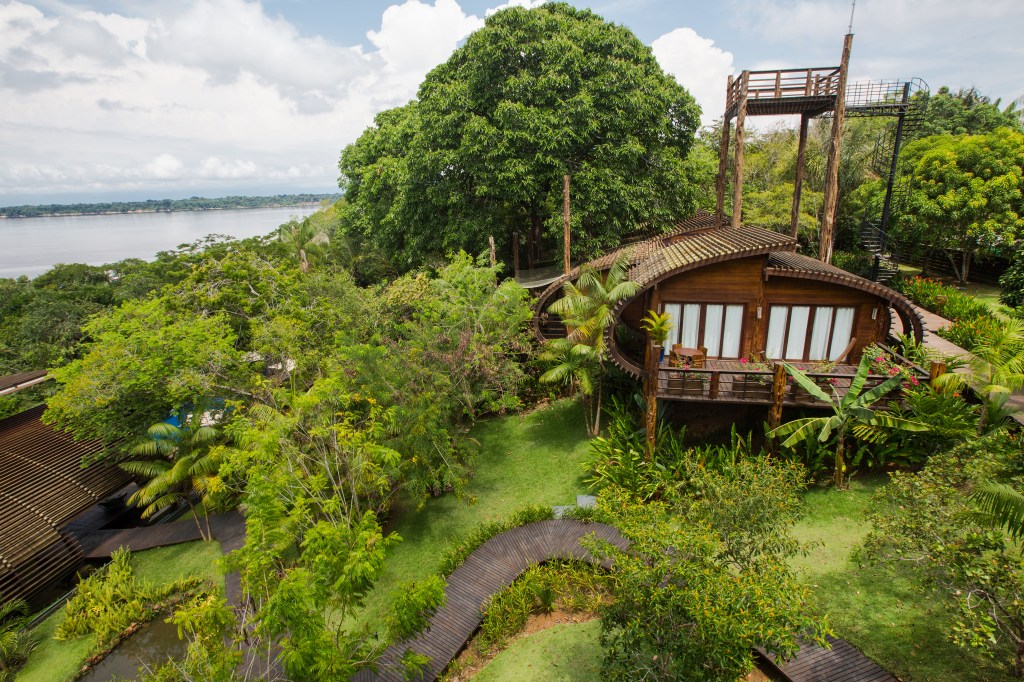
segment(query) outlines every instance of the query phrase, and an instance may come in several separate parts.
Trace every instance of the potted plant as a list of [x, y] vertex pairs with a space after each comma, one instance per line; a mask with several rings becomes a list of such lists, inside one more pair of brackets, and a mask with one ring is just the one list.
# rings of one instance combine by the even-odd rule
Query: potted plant
[[641, 323], [642, 328], [650, 335], [651, 343], [655, 346], [660, 347], [659, 364], [663, 361], [665, 352], [664, 345], [673, 327], [669, 313], [659, 313], [653, 310], [649, 310], [647, 314], [643, 319]]

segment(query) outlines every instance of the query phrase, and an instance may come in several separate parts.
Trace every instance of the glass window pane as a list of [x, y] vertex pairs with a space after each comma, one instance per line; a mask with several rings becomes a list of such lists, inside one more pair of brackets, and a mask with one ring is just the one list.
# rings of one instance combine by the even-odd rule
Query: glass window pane
[[716, 357], [720, 356], [722, 327], [722, 322], [724, 306], [720, 305], [707, 305], [705, 312], [704, 345], [707, 349], [707, 355], [710, 357]]
[[667, 346], [670, 348], [673, 344], [678, 343], [680, 332], [681, 305], [677, 303], [669, 303], [663, 305], [663, 311], [669, 315], [672, 324], [672, 328], [666, 341]]
[[811, 339], [808, 354], [808, 359], [816, 361], [825, 359], [828, 354], [833, 311], [833, 306], [819, 306], [815, 308]]
[[698, 341], [698, 332], [700, 317], [700, 304], [687, 304], [683, 306], [683, 316], [681, 328], [681, 346], [689, 348], [696, 348]]
[[726, 305], [725, 320], [722, 343], [721, 357], [734, 358], [739, 357], [740, 351], [740, 345], [743, 317], [743, 305]]
[[767, 358], [774, 359], [781, 359], [782, 355], [787, 319], [788, 307], [784, 306], [771, 306], [770, 311], [765, 354]]
[[835, 322], [832, 336], [831, 351], [828, 359], [833, 360], [839, 357], [841, 353], [845, 350], [852, 337], [852, 329], [854, 314], [854, 307], [839, 307], [836, 311]]
[[786, 347], [785, 358], [791, 360], [799, 360], [803, 358], [806, 339], [806, 333], [810, 310], [810, 306], [791, 306], [789, 326], [789, 333]]

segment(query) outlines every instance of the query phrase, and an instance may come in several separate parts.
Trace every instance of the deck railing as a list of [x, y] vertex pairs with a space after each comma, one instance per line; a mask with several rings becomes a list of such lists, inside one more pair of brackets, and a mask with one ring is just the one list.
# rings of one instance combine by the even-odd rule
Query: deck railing
[[[774, 369], [750, 368], [737, 368], [737, 362], [721, 363], [726, 366], [716, 366], [715, 361], [710, 361], [705, 368], [687, 368], [660, 366], [658, 372], [657, 398], [690, 401], [768, 404], [773, 402]], [[849, 390], [856, 371], [856, 367], [845, 365], [830, 371], [804, 371], [805, 375], [829, 395], [844, 396]], [[787, 373], [786, 378], [787, 384], [783, 393], [783, 405], [827, 406], [798, 385]], [[892, 359], [910, 371], [904, 382], [906, 386], [928, 382], [929, 374], [897, 353], [889, 351]], [[866, 391], [885, 382], [892, 375], [868, 374], [862, 391]], [[903, 386], [893, 390], [890, 399], [898, 398]]]
[[[839, 84], [839, 67], [819, 67], [803, 69], [788, 69], [745, 72], [747, 77], [747, 99], [756, 99], [827, 96], [837, 95]], [[742, 89], [743, 76], [734, 80], [728, 91], [726, 107], [728, 109], [739, 102]]]

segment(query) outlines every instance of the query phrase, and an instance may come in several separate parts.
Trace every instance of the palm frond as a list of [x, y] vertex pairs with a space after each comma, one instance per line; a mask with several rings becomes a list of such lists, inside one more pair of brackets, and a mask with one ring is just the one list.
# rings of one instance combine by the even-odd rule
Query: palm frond
[[803, 372], [789, 364], [784, 362], [784, 366], [786, 370], [793, 378], [796, 383], [806, 390], [810, 395], [823, 402], [832, 404], [832, 398], [827, 394]]
[[1024, 539], [1024, 495], [1009, 485], [1001, 483], [991, 482], [980, 485], [969, 497], [977, 504], [986, 523], [992, 527], [1006, 530], [1016, 540]]
[[773, 437], [776, 437], [789, 435], [790, 437], [783, 443], [787, 448], [812, 436], [826, 424], [828, 418], [816, 417], [798, 419], [781, 425], [775, 429], [769, 434]]

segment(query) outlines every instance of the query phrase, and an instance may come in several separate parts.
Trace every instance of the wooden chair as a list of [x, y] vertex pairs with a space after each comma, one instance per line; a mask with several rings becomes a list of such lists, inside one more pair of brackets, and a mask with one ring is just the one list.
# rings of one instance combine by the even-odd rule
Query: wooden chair
[[834, 361], [837, 364], [846, 364], [848, 358], [850, 354], [855, 346], [857, 342], [857, 338], [853, 337], [843, 351], [841, 353]]

